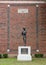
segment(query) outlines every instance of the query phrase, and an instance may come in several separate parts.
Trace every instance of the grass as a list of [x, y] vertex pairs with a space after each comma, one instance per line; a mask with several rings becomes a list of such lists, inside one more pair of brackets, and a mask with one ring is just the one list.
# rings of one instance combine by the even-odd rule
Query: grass
[[0, 65], [46, 65], [46, 58], [33, 58], [33, 60], [31, 61], [17, 61], [17, 59], [15, 58], [5, 58], [7, 59], [2, 58], [1, 60], [0, 58]]

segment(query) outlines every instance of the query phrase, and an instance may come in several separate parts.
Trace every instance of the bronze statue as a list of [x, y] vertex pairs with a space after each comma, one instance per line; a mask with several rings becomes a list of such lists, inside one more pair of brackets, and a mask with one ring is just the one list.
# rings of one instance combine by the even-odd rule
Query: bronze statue
[[26, 29], [24, 27], [22, 33], [24, 44], [26, 47]]

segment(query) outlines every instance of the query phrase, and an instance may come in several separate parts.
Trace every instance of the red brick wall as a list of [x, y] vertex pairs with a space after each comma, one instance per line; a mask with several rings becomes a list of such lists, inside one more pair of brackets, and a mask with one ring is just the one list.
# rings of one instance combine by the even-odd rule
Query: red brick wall
[[39, 8], [39, 48], [41, 52], [46, 53], [46, 4], [42, 5], [40, 5]]
[[[36, 18], [35, 20], [36, 7], [34, 6], [11, 6], [10, 9], [10, 33], [11, 31], [10, 36], [10, 47], [12, 50], [14, 46], [14, 49], [17, 49], [19, 45], [24, 45], [23, 38], [21, 32], [22, 34], [23, 27], [25, 27], [27, 32], [27, 39], [26, 43], [28, 43], [25, 45], [30, 45], [31, 46], [32, 44], [32, 49], [36, 49], [36, 28], [35, 24]], [[30, 11], [26, 14], [21, 14], [17, 12], [19, 8], [23, 8], [24, 9], [25, 8], [29, 10]], [[35, 38], [35, 39], [34, 40], [34, 38]]]
[[[39, 4], [38, 11], [38, 33], [35, 31], [37, 31], [36, 28], [37, 30], [36, 23], [37, 18], [36, 20], [37, 16], [36, 18], [37, 14], [36, 12], [37, 8], [36, 5], [10, 5], [9, 9], [7, 5], [8, 4], [0, 4], [0, 53], [7, 53], [7, 49], [9, 46], [10, 51], [11, 49], [10, 53], [17, 53], [17, 49], [19, 45], [22, 46], [20, 45], [24, 45], [23, 38], [21, 32], [22, 34], [23, 27], [25, 27], [27, 32], [27, 37], [26, 35], [27, 39], [26, 37], [27, 41], [26, 39], [26, 45], [31, 46], [32, 50], [32, 53], [36, 53], [36, 50], [39, 49], [41, 51], [38, 53], [46, 53], [46, 13], [45, 15], [46, 11], [46, 4], [40, 5]], [[18, 13], [18, 10], [19, 8], [28, 9], [28, 13], [26, 14], [22, 14]], [[38, 49], [37, 47], [37, 42], [38, 44]], [[37, 36], [38, 34], [38, 38]]]
[[0, 3], [0, 53], [4, 52], [5, 50], [6, 52], [7, 46], [7, 19], [8, 21], [7, 14], [7, 6], [5, 5], [1, 5]]

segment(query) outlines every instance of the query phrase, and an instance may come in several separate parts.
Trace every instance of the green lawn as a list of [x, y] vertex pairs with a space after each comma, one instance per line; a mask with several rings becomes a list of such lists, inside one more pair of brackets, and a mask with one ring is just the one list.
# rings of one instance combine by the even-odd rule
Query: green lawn
[[0, 65], [46, 65], [46, 58], [33, 58], [33, 60], [31, 61], [17, 61], [17, 59], [15, 58], [9, 58], [5, 59], [3, 58], [1, 59], [0, 60]]

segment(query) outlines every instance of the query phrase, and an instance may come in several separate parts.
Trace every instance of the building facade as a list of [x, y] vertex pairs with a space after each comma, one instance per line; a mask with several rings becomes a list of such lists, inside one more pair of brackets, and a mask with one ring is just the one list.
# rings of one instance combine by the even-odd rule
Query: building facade
[[24, 44], [22, 33], [24, 27], [25, 28], [27, 33], [26, 36], [26, 46], [31, 46], [32, 54], [39, 53], [46, 54], [46, 3], [45, 2], [40, 0], [38, 1], [39, 0], [35, 1], [31, 0], [33, 1], [27, 1], [29, 2], [25, 1], [26, 2], [22, 1], [24, 2], [20, 1], [22, 2], [16, 1], [18, 2], [14, 1], [0, 1], [0, 54], [6, 53], [11, 54], [18, 54], [18, 46], [23, 46]]

